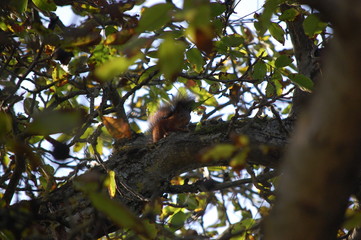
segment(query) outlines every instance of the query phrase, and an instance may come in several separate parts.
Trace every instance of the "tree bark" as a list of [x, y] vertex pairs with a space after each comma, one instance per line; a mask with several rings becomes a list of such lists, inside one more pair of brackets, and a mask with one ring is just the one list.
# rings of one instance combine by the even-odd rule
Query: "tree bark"
[[[145, 203], [168, 192], [174, 192], [178, 188], [172, 188], [168, 183], [173, 177], [190, 170], [206, 166], [228, 165], [227, 159], [222, 160], [202, 162], [200, 157], [204, 151], [218, 143], [231, 143], [230, 137], [226, 134], [229, 130], [232, 134], [247, 135], [250, 139], [250, 150], [247, 161], [251, 164], [258, 164], [274, 168], [278, 166], [281, 157], [288, 140], [288, 132], [292, 132], [293, 120], [285, 120], [281, 123], [277, 120], [248, 119], [234, 123], [227, 122], [208, 125], [200, 129], [186, 133], [174, 133], [155, 144], [150, 143], [150, 139], [143, 136], [123, 144], [116, 144], [114, 153], [102, 166], [98, 166], [90, 170], [81, 177], [84, 182], [100, 182], [103, 177], [108, 170], [114, 170], [120, 194], [117, 194], [116, 199], [134, 213], [140, 215]], [[2, 213], [4, 221], [0, 221], [0, 228], [9, 226], [1, 225], [11, 221], [11, 216], [20, 209], [22, 204], [32, 204], [33, 211], [28, 215], [24, 215], [24, 226], [17, 227], [28, 227], [30, 219], [38, 221], [31, 223], [40, 228], [48, 226], [41, 237], [45, 237], [53, 239], [65, 239], [70, 238], [79, 239], [94, 238], [102, 236], [119, 228], [113, 224], [102, 214], [95, 209], [85, 194], [74, 187], [74, 183], [70, 182], [43, 197], [30, 203], [23, 202], [14, 206], [6, 213]], [[264, 146], [268, 146], [268, 151], [264, 152]], [[206, 190], [213, 190], [206, 185]], [[204, 190], [200, 185], [198, 191]], [[189, 188], [189, 191], [194, 191], [194, 188]]]
[[[356, 189], [358, 171], [360, 166], [361, 128], [361, 113], [360, 109], [361, 97], [359, 90], [361, 86], [360, 78], [361, 74], [359, 59], [361, 52], [361, 30], [358, 26], [361, 22], [361, 5], [359, 1], [323, 1], [304, 1], [318, 7], [324, 15], [331, 19], [335, 27], [335, 37], [331, 43], [329, 56], [327, 56], [324, 76], [312, 102], [306, 113], [299, 119], [290, 147], [287, 151], [282, 169], [284, 174], [280, 182], [277, 201], [271, 214], [265, 225], [265, 239], [309, 239], [336, 239], [337, 230], [341, 225], [350, 194]], [[337, 9], [337, 12], [329, 12], [330, 9]]]

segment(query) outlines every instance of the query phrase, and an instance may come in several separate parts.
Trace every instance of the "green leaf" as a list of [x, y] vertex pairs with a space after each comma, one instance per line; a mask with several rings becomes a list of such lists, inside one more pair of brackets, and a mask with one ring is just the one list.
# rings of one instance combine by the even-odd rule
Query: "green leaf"
[[11, 6], [19, 13], [23, 13], [27, 8], [28, 2], [28, 0], [11, 0], [9, 4]]
[[274, 23], [272, 22], [269, 27], [270, 34], [279, 42], [284, 45], [285, 39], [284, 40], [285, 33], [281, 26], [276, 23]]
[[184, 43], [180, 41], [176, 41], [173, 39], [168, 37], [163, 41], [159, 47], [158, 53], [160, 70], [164, 75], [165, 77], [169, 79], [173, 79], [177, 74], [179, 72], [182, 70], [184, 63], [184, 52], [186, 47]]
[[53, 81], [59, 81], [64, 80], [66, 79], [68, 75], [66, 71], [62, 68], [60, 64], [56, 64], [55, 68], [53, 69], [52, 74]]
[[122, 227], [131, 229], [140, 234], [144, 236], [148, 236], [151, 235], [147, 232], [147, 228], [144, 228], [141, 220], [138, 218], [124, 206], [120, 204], [120, 203], [110, 199], [102, 194], [95, 192], [89, 193], [89, 197], [93, 204], [98, 210], [102, 212], [117, 224]]
[[172, 216], [169, 223], [171, 227], [178, 229], [184, 226], [186, 220], [188, 216], [187, 214], [180, 210]]
[[255, 22], [255, 26], [258, 31], [259, 31], [259, 35], [262, 36], [268, 29], [270, 25], [270, 20], [272, 16], [275, 12], [280, 3], [284, 2], [284, 0], [267, 0], [264, 5], [264, 9], [260, 17], [259, 18], [259, 22]]
[[346, 213], [347, 217], [344, 223], [343, 222], [344, 228], [345, 228], [349, 230], [360, 227], [361, 225], [361, 212], [359, 212], [352, 210], [348, 210]]
[[199, 100], [199, 102], [203, 102], [204, 105], [211, 106], [218, 106], [218, 103], [215, 97], [210, 93], [203, 88], [199, 86], [195, 85], [197, 86], [190, 87], [189, 90], [193, 93], [198, 96]]
[[200, 50], [199, 52], [198, 48], [193, 48], [189, 50], [186, 53], [187, 60], [188, 60], [195, 72], [200, 73], [203, 69], [203, 67], [205, 63], [205, 61], [202, 56]]
[[12, 120], [10, 115], [5, 113], [2, 110], [0, 113], [0, 139], [5, 138], [6, 138], [6, 135], [11, 131], [12, 127]]
[[33, 99], [34, 98], [26, 98], [24, 101], [23, 108], [24, 106], [24, 112], [29, 115], [31, 115], [35, 112], [36, 113], [40, 111], [39, 108], [39, 103], [38, 101]]
[[297, 16], [300, 14], [298, 10], [294, 8], [291, 8], [286, 10], [279, 16], [279, 20], [284, 21], [293, 21], [296, 17]]
[[243, 44], [244, 43], [244, 39], [241, 35], [237, 34], [231, 34], [233, 35], [229, 35], [222, 38], [221, 40], [226, 46], [231, 47], [237, 47]]
[[286, 55], [282, 55], [278, 57], [275, 62], [275, 66], [278, 68], [280, 68], [290, 65], [293, 61], [294, 60], [290, 57]]
[[274, 97], [275, 95], [280, 96], [282, 94], [283, 90], [282, 85], [279, 80], [275, 79], [271, 82], [268, 82], [266, 88], [266, 96], [269, 97]]
[[327, 25], [327, 23], [321, 21], [316, 14], [311, 14], [304, 20], [303, 25], [306, 36], [307, 35], [311, 38], [313, 38], [318, 34], [322, 33], [325, 29]]
[[77, 111], [45, 111], [34, 114], [34, 120], [27, 126], [26, 132], [33, 135], [40, 135], [44, 136], [57, 133], [62, 133], [69, 132], [75, 128], [78, 127], [81, 121], [81, 112]]
[[216, 17], [220, 15], [226, 11], [226, 8], [224, 4], [218, 3], [210, 3], [211, 15], [212, 18]]
[[125, 72], [131, 64], [135, 61], [136, 57], [129, 59], [125, 57], [114, 57], [95, 69], [95, 76], [101, 80], [102, 81], [109, 81], [113, 79], [115, 77]]
[[57, 8], [56, 4], [52, 1], [54, 0], [32, 0], [33, 3], [40, 9], [44, 11], [55, 11]]
[[169, 22], [171, 18], [169, 12], [172, 8], [172, 5], [168, 3], [164, 3], [166, 4], [158, 4], [151, 7], [145, 9], [139, 21], [138, 27], [137, 28], [137, 32], [140, 33], [146, 31], [154, 31], [159, 29]]
[[267, 68], [266, 64], [262, 61], [259, 61], [254, 65], [253, 70], [253, 74], [252, 74], [254, 79], [263, 81], [265, 76], [266, 76], [267, 72]]
[[299, 86], [301, 90], [308, 92], [312, 92], [313, 88], [313, 81], [309, 78], [302, 74], [293, 74], [289, 76], [291, 81]]

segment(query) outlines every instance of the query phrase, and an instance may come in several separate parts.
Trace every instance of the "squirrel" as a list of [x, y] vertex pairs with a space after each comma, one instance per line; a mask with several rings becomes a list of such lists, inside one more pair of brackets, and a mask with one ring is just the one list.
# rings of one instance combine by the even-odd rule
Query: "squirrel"
[[184, 132], [188, 131], [187, 125], [189, 124], [191, 118], [190, 114], [193, 108], [195, 102], [193, 98], [188, 96], [177, 96], [169, 103], [158, 108], [158, 109], [149, 119], [150, 130], [152, 134], [152, 139], [154, 143], [167, 136], [172, 132], [182, 131]]

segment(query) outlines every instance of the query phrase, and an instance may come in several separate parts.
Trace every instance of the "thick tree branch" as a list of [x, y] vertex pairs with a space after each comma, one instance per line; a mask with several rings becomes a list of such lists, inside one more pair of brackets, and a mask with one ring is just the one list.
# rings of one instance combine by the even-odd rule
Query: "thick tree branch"
[[[228, 165], [227, 159], [210, 162], [200, 162], [200, 154], [208, 148], [218, 143], [225, 143], [230, 142], [230, 138], [225, 135], [229, 127], [229, 123], [222, 123], [214, 125], [210, 125], [191, 133], [174, 133], [155, 144], [150, 143], [148, 138], [141, 136], [126, 145], [118, 145], [112, 157], [104, 164], [104, 168], [99, 166], [86, 173], [85, 179], [94, 179], [99, 182], [107, 170], [115, 170], [120, 194], [116, 198], [139, 216], [146, 200], [162, 195], [167, 190], [168, 184], [163, 184], [181, 173], [204, 166], [221, 165]], [[89, 234], [94, 237], [101, 236], [117, 228], [104, 219], [91, 204], [84, 194], [74, 189], [73, 184], [69, 183], [39, 200], [40, 209], [39, 213], [45, 221], [53, 221], [55, 225], [59, 223], [61, 227], [56, 228], [57, 235], [61, 236], [67, 232], [68, 226], [74, 226], [88, 221], [89, 225], [83, 224], [81, 229], [77, 229], [76, 235], [85, 237], [85, 233]], [[256, 164], [276, 167], [287, 143], [288, 136], [282, 128], [286, 128], [290, 132], [294, 121], [286, 120], [282, 122], [283, 126], [276, 120], [249, 119], [232, 125], [232, 133], [249, 136], [251, 144], [251, 149], [247, 160], [252, 164]], [[269, 146], [269, 151], [264, 151], [264, 146]], [[220, 188], [226, 187], [220, 184]], [[49, 236], [53, 233], [48, 232]]]

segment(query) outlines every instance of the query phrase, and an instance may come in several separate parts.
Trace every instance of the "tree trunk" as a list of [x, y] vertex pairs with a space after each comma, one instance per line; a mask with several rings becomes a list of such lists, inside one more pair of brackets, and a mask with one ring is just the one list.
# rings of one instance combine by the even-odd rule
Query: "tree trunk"
[[344, 214], [350, 195], [356, 188], [358, 171], [360, 166], [361, 128], [361, 113], [360, 109], [361, 97], [360, 91], [361, 87], [361, 69], [359, 60], [361, 52], [361, 31], [359, 27], [361, 22], [361, 4], [357, 1], [304, 1], [317, 7], [335, 26], [335, 37], [332, 41], [320, 85], [310, 106], [305, 114], [301, 115], [289, 148], [287, 151], [282, 169], [284, 173], [279, 185], [277, 202], [266, 224], [266, 239], [306, 239], [310, 240], [323, 239], [336, 239], [337, 230], [342, 222]]

